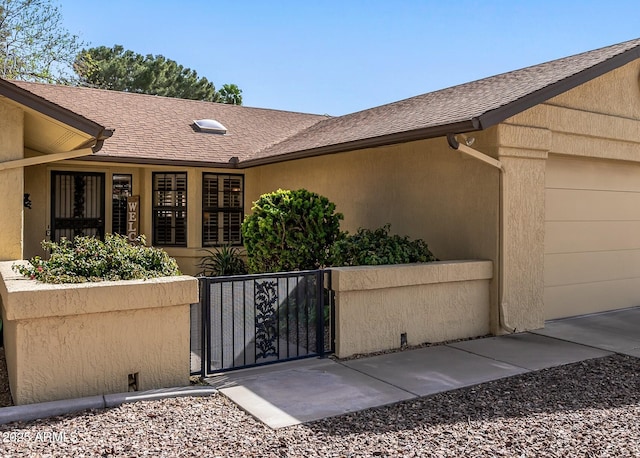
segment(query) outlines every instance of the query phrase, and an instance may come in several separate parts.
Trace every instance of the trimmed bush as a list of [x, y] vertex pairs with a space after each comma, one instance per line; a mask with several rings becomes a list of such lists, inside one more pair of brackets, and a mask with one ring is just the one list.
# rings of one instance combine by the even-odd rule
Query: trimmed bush
[[249, 269], [251, 273], [274, 272], [315, 269], [328, 265], [330, 257], [330, 248], [340, 236], [339, 225], [343, 215], [335, 212], [335, 205], [326, 198], [304, 189], [296, 190], [280, 190], [262, 195], [252, 208], [253, 213], [245, 218], [242, 227], [242, 235], [247, 252]]
[[332, 246], [333, 266], [379, 265], [437, 261], [437, 259], [430, 251], [425, 241], [421, 239], [411, 240], [407, 236], [390, 235], [390, 225], [389, 224], [374, 230], [360, 228], [355, 235], [347, 235]]
[[27, 266], [13, 265], [14, 270], [27, 277], [46, 283], [77, 283], [116, 280], [147, 279], [156, 277], [180, 275], [176, 261], [161, 249], [144, 246], [145, 240], [144, 236], [139, 237], [138, 244], [129, 244], [127, 237], [115, 234], [106, 234], [104, 242], [94, 237], [75, 237], [72, 242], [64, 238], [59, 242], [42, 241], [43, 250], [50, 252], [49, 260], [45, 260], [38, 256], [32, 258]]

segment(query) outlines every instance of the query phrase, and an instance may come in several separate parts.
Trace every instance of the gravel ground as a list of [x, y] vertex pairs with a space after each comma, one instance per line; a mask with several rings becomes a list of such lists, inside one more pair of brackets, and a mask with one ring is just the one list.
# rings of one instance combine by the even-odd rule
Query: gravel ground
[[608, 357], [522, 375], [384, 407], [273, 431], [246, 414], [220, 394], [205, 398], [179, 398], [129, 404], [114, 409], [90, 411], [78, 415], [0, 426], [0, 455], [5, 456], [284, 456], [296, 457], [399, 456], [470, 457], [486, 456], [535, 457], [577, 456], [584, 457], [640, 457], [640, 359], [615, 355]]

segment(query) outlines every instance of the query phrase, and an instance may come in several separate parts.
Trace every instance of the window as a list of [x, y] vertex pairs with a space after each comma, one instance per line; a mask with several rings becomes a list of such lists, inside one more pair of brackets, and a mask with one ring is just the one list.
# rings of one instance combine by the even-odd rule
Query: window
[[112, 225], [111, 232], [115, 234], [127, 235], [127, 197], [132, 196], [132, 175], [126, 174], [114, 174], [112, 177]]
[[186, 246], [187, 222], [187, 173], [153, 173], [153, 245]]
[[231, 244], [236, 245], [241, 244], [241, 225], [243, 218], [243, 176], [222, 174], [204, 173], [203, 178], [203, 246], [211, 246]]

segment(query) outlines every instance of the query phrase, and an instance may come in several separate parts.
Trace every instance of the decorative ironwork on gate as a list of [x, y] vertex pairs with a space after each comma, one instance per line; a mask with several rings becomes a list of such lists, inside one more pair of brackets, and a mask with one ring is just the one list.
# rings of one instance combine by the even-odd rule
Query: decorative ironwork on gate
[[222, 371], [314, 356], [323, 356], [334, 351], [334, 310], [329, 271], [318, 270], [270, 274], [250, 275], [227, 277], [200, 277], [200, 303], [191, 305], [191, 373], [204, 376]]

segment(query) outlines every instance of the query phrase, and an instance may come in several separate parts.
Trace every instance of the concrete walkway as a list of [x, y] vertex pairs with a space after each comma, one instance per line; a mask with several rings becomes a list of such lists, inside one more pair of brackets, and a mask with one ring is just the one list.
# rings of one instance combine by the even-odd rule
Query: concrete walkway
[[334, 416], [473, 385], [514, 375], [619, 353], [640, 357], [640, 307], [549, 322], [544, 329], [506, 336], [486, 338], [393, 353], [341, 362], [330, 359], [308, 359], [237, 371], [209, 378], [207, 382], [248, 412], [272, 428], [278, 428]]

